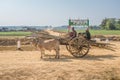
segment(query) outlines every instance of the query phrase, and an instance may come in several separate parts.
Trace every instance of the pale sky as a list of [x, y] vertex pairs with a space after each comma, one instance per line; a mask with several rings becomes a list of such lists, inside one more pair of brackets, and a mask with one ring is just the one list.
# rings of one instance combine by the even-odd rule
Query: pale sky
[[55, 26], [68, 25], [68, 20], [69, 18], [74, 19], [87, 19], [87, 17], [90, 21], [90, 25], [99, 25], [101, 22], [105, 17], [112, 18], [120, 18], [120, 0], [0, 0], [0, 25], [2, 26], [11, 25], [21, 26], [19, 25], [27, 26], [31, 25], [32, 26], [44, 26], [48, 25]]

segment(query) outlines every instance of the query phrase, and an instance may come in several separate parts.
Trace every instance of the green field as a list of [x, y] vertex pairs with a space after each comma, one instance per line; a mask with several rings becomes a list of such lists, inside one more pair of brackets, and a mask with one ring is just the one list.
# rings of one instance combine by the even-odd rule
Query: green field
[[[120, 35], [120, 30], [90, 30], [91, 35]], [[32, 33], [32, 32], [18, 31], [14, 32], [0, 32], [0, 36], [3, 37], [16, 36], [18, 37], [19, 35], [19, 37], [31, 35]], [[82, 32], [82, 33], [86, 31], [84, 30], [77, 30], [78, 34], [80, 32]], [[60, 30], [60, 32], [67, 32], [67, 30]]]
[[[92, 36], [93, 35], [120, 35], [120, 30], [89, 30]], [[80, 32], [85, 32], [85, 30], [77, 30], [78, 34]], [[67, 30], [59, 30], [62, 32], [67, 32]]]
[[120, 35], [120, 30], [90, 30], [91, 34], [94, 35]]
[[27, 36], [31, 34], [32, 32], [19, 31], [15, 31], [17, 32], [0, 32], [0, 36]]

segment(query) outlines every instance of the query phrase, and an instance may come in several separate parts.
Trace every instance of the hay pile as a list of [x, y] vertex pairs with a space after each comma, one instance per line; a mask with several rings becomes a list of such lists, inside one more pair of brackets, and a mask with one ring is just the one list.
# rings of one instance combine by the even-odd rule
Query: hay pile
[[120, 36], [107, 36], [99, 35], [95, 35], [91, 37], [94, 38], [101, 38], [99, 39], [104, 40], [109, 39], [111, 41], [120, 41]]
[[0, 39], [0, 46], [7, 46], [12, 45], [16, 45], [16, 40], [14, 39]]
[[30, 36], [26, 36], [26, 39], [30, 38], [28, 39], [33, 38], [41, 38], [46, 40], [47, 39], [58, 39], [60, 37], [52, 35], [51, 35], [46, 31], [42, 31], [44, 30], [37, 32], [33, 32]]
[[[11, 39], [1, 38], [0, 41], [0, 46], [12, 46], [17, 45], [17, 40], [19, 39]], [[23, 39], [20, 39], [22, 45], [26, 45], [30, 43], [29, 39], [21, 38]]]

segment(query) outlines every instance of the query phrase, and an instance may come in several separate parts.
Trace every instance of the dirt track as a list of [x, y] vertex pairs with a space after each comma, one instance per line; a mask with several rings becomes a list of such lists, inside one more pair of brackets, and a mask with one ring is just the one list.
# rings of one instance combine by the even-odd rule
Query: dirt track
[[101, 48], [91, 47], [90, 51], [88, 54], [88, 55], [83, 58], [75, 58], [66, 50], [65, 46], [61, 46], [60, 50], [61, 56], [61, 58], [59, 59], [54, 59], [54, 52], [47, 52], [46, 50], [46, 55], [44, 59], [40, 59], [40, 52], [33, 49], [32, 51], [9, 51], [0, 51], [0, 80], [94, 80], [120, 80], [120, 42], [110, 42], [115, 45], [111, 47], [114, 47], [114, 50], [109, 50]]

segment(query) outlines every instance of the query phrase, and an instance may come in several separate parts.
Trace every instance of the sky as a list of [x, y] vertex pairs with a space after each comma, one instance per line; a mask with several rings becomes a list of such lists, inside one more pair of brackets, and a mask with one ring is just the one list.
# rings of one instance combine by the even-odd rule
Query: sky
[[120, 18], [120, 0], [0, 0], [0, 26], [14, 26], [12, 25], [19, 26], [55, 26], [68, 25], [68, 20], [71, 19], [89, 19], [90, 21], [90, 25], [99, 25], [104, 18]]

